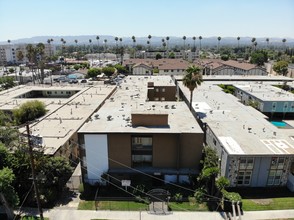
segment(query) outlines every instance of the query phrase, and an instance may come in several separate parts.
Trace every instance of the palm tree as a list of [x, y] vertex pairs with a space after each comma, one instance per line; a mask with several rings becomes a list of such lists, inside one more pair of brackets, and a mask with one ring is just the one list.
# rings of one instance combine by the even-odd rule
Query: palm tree
[[267, 45], [267, 49], [269, 45], [269, 38], [266, 38]]
[[74, 41], [76, 45], [76, 49], [77, 51], [77, 46], [78, 40], [76, 38]]
[[239, 44], [240, 38], [238, 35], [237, 39], [238, 43], [238, 47], [239, 49]]
[[183, 78], [183, 82], [184, 86], [188, 88], [190, 91], [190, 101], [189, 105], [190, 111], [192, 110], [192, 106], [193, 94], [194, 89], [197, 88], [198, 85], [201, 85], [202, 79], [201, 69], [197, 66], [191, 65], [193, 66], [190, 66], [186, 69], [186, 73]]
[[284, 50], [286, 47], [285, 42], [286, 44], [286, 39], [284, 39], [286, 38], [282, 39]]
[[92, 49], [92, 41], [93, 40], [89, 39], [89, 44], [90, 44], [89, 48], [91, 59], [91, 66], [93, 66], [93, 56], [92, 52], [93, 54]]
[[7, 41], [9, 45], [10, 51], [10, 56], [13, 62], [11, 47], [11, 43], [10, 45], [11, 41], [9, 38]]
[[165, 58], [166, 48], [167, 45], [165, 41], [164, 40], [162, 44], [164, 49], [163, 58]]
[[121, 61], [121, 65], [123, 63], [123, 59], [124, 51], [122, 44], [123, 39], [121, 38], [119, 38], [120, 44], [120, 51]]
[[49, 62], [51, 58], [51, 39], [48, 39], [47, 42], [49, 46]]
[[133, 49], [135, 46], [136, 39], [135, 36], [132, 36], [131, 38], [133, 42]]
[[217, 38], [218, 42], [218, 53], [219, 51], [220, 45], [221, 37], [220, 36]]
[[169, 47], [169, 42], [170, 38], [168, 35], [166, 38], [167, 46], [167, 51]]
[[107, 39], [104, 39], [104, 59], [106, 58], [105, 55], [106, 57], [107, 45]]
[[254, 47], [254, 43], [256, 40], [256, 38], [252, 38], [251, 40], [252, 44], [252, 47]]
[[116, 56], [118, 60], [117, 54], [118, 52], [118, 42], [119, 38], [117, 37], [115, 37], [116, 45]]
[[202, 36], [199, 36], [199, 39], [200, 43], [199, 41], [200, 45], [200, 51], [201, 49], [201, 44]]
[[183, 59], [185, 59], [185, 46], [186, 36], [182, 36], [184, 37], [182, 38], [184, 43], [184, 50], [183, 55]]
[[254, 43], [254, 50], [256, 50], [257, 44], [256, 40]]
[[194, 35], [192, 38], [194, 42], [193, 49], [195, 53], [196, 51], [196, 44], [195, 46], [196, 41], [196, 37]]
[[99, 42], [100, 37], [97, 35], [96, 38], [98, 45], [96, 46], [98, 46], [97, 50], [99, 59], [99, 66], [100, 64], [100, 55]]
[[43, 84], [44, 78], [44, 71], [45, 65], [44, 61], [45, 45], [42, 43], [38, 43], [35, 48], [35, 54], [37, 57], [37, 66], [39, 70], [40, 68], [41, 75], [40, 80], [41, 78], [41, 84]]
[[148, 35], [148, 37], [150, 44], [149, 45], [151, 49], [151, 40], [152, 36], [150, 35]]

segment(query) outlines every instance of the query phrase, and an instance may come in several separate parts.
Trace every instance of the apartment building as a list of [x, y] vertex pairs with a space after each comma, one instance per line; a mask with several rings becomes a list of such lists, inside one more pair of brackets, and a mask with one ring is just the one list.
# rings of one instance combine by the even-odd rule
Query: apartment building
[[193, 62], [195, 63], [202, 66], [204, 70], [204, 75], [239, 75], [243, 76], [254, 75], [258, 75], [262, 76], [267, 75], [267, 71], [264, 67], [260, 67], [256, 65], [240, 61], [230, 60], [226, 61], [215, 59], [208, 59], [204, 60], [197, 60]]
[[[196, 117], [200, 120], [205, 133], [205, 141], [207, 145], [215, 149], [219, 157], [219, 166], [221, 170], [221, 175], [227, 177], [230, 181], [230, 187], [260, 187], [287, 186], [290, 190], [294, 191], [294, 122], [293, 120], [284, 121], [289, 125], [285, 128], [282, 128], [273, 124], [268, 117], [250, 106], [243, 105], [236, 96], [222, 92], [220, 87], [213, 82], [206, 81], [193, 93], [193, 111]], [[178, 83], [183, 94], [187, 101], [191, 92], [179, 81]], [[248, 82], [243, 83], [248, 85]]]
[[176, 87], [170, 76], [127, 76], [119, 86], [116, 92], [106, 100], [104, 104], [93, 116], [91, 120], [84, 124], [78, 132], [81, 149], [83, 177], [84, 181], [91, 184], [104, 183], [100, 176], [107, 172], [111, 177], [123, 180], [132, 180], [135, 178], [143, 178], [142, 172], [160, 179], [164, 182], [189, 182], [189, 175], [196, 175], [199, 171], [199, 165], [202, 153], [203, 145], [203, 132], [185, 103], [176, 101]]
[[[28, 62], [26, 46], [28, 45], [26, 44], [11, 44], [9, 45], [0, 45], [0, 65], [13, 64], [27, 63]], [[46, 43], [44, 43], [45, 48], [44, 51], [44, 56], [51, 56], [55, 54], [56, 50], [56, 49], [55, 45]], [[18, 58], [17, 54], [21, 52], [23, 55], [23, 59], [21, 60]]]

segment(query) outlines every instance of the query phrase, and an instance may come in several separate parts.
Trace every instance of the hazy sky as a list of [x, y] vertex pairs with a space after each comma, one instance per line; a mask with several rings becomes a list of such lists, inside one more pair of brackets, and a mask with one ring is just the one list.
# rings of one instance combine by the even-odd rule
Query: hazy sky
[[238, 36], [243, 37], [247, 36], [252, 37], [277, 37], [294, 38], [294, 0], [0, 0], [0, 41], [5, 41], [28, 37], [49, 35], [53, 36], [76, 35], [111, 35], [121, 37], [128, 37], [133, 35], [137, 37], [145, 37], [150, 34], [153, 36], [197, 36], [202, 35], [203, 37], [218, 36], [225, 37], [229, 36], [236, 37]]

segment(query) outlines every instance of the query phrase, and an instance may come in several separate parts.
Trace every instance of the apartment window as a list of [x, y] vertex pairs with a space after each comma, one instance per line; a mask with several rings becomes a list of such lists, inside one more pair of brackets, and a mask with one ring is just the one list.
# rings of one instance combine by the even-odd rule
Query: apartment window
[[165, 101], [165, 97], [161, 97], [161, 101]]
[[254, 158], [250, 157], [243, 157], [239, 159], [239, 167], [237, 179], [237, 185], [242, 186], [246, 186], [250, 185], [251, 179], [254, 163]]
[[162, 88], [162, 92], [165, 92], [165, 88]]
[[154, 90], [157, 92], [159, 92], [159, 89], [157, 88]]
[[238, 173], [237, 180], [237, 184], [240, 185], [250, 185], [251, 178], [252, 174], [252, 171], [239, 171]]
[[148, 167], [152, 166], [152, 158], [153, 160], [152, 153], [153, 145], [152, 140], [153, 142], [152, 137], [148, 136], [144, 137], [145, 136], [133, 136], [132, 139], [132, 166], [135, 167]]
[[213, 144], [216, 145], [216, 141], [213, 137]]
[[280, 185], [281, 180], [283, 172], [284, 169], [286, 165], [285, 160], [285, 158], [281, 157], [273, 157], [272, 156], [271, 161], [270, 169], [267, 182], [267, 185], [271, 186], [275, 186]]

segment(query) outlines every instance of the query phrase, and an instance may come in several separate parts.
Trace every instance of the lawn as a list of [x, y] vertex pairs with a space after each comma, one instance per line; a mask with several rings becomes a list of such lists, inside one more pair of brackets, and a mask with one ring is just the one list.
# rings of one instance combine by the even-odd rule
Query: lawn
[[[148, 209], [148, 205], [143, 203], [131, 201], [100, 201], [99, 200], [97, 209], [100, 210], [110, 210], [131, 211], [135, 211], [146, 210]], [[199, 204], [189, 201], [191, 202], [181, 202], [183, 203], [170, 202], [169, 205], [170, 210], [175, 211], [208, 211], [208, 207], [204, 204]], [[96, 210], [95, 203], [94, 201], [80, 201], [78, 209], [81, 210]]]
[[285, 197], [281, 198], [276, 198], [256, 199], [242, 199], [243, 207], [242, 207], [244, 211], [251, 211], [270, 210], [279, 210], [294, 209], [294, 197]]
[[[97, 209], [100, 210], [111, 210], [130, 211], [134, 211], [145, 210], [147, 209], [147, 205], [146, 204], [132, 201], [101, 201], [97, 202]], [[94, 201], [81, 201], [79, 204], [78, 209], [81, 210], [96, 210], [95, 203]]]
[[183, 203], [170, 202], [169, 205], [169, 209], [170, 207], [171, 211], [208, 211], [208, 206], [207, 208], [206, 204], [198, 204], [196, 203], [194, 204], [190, 202], [181, 202]]

